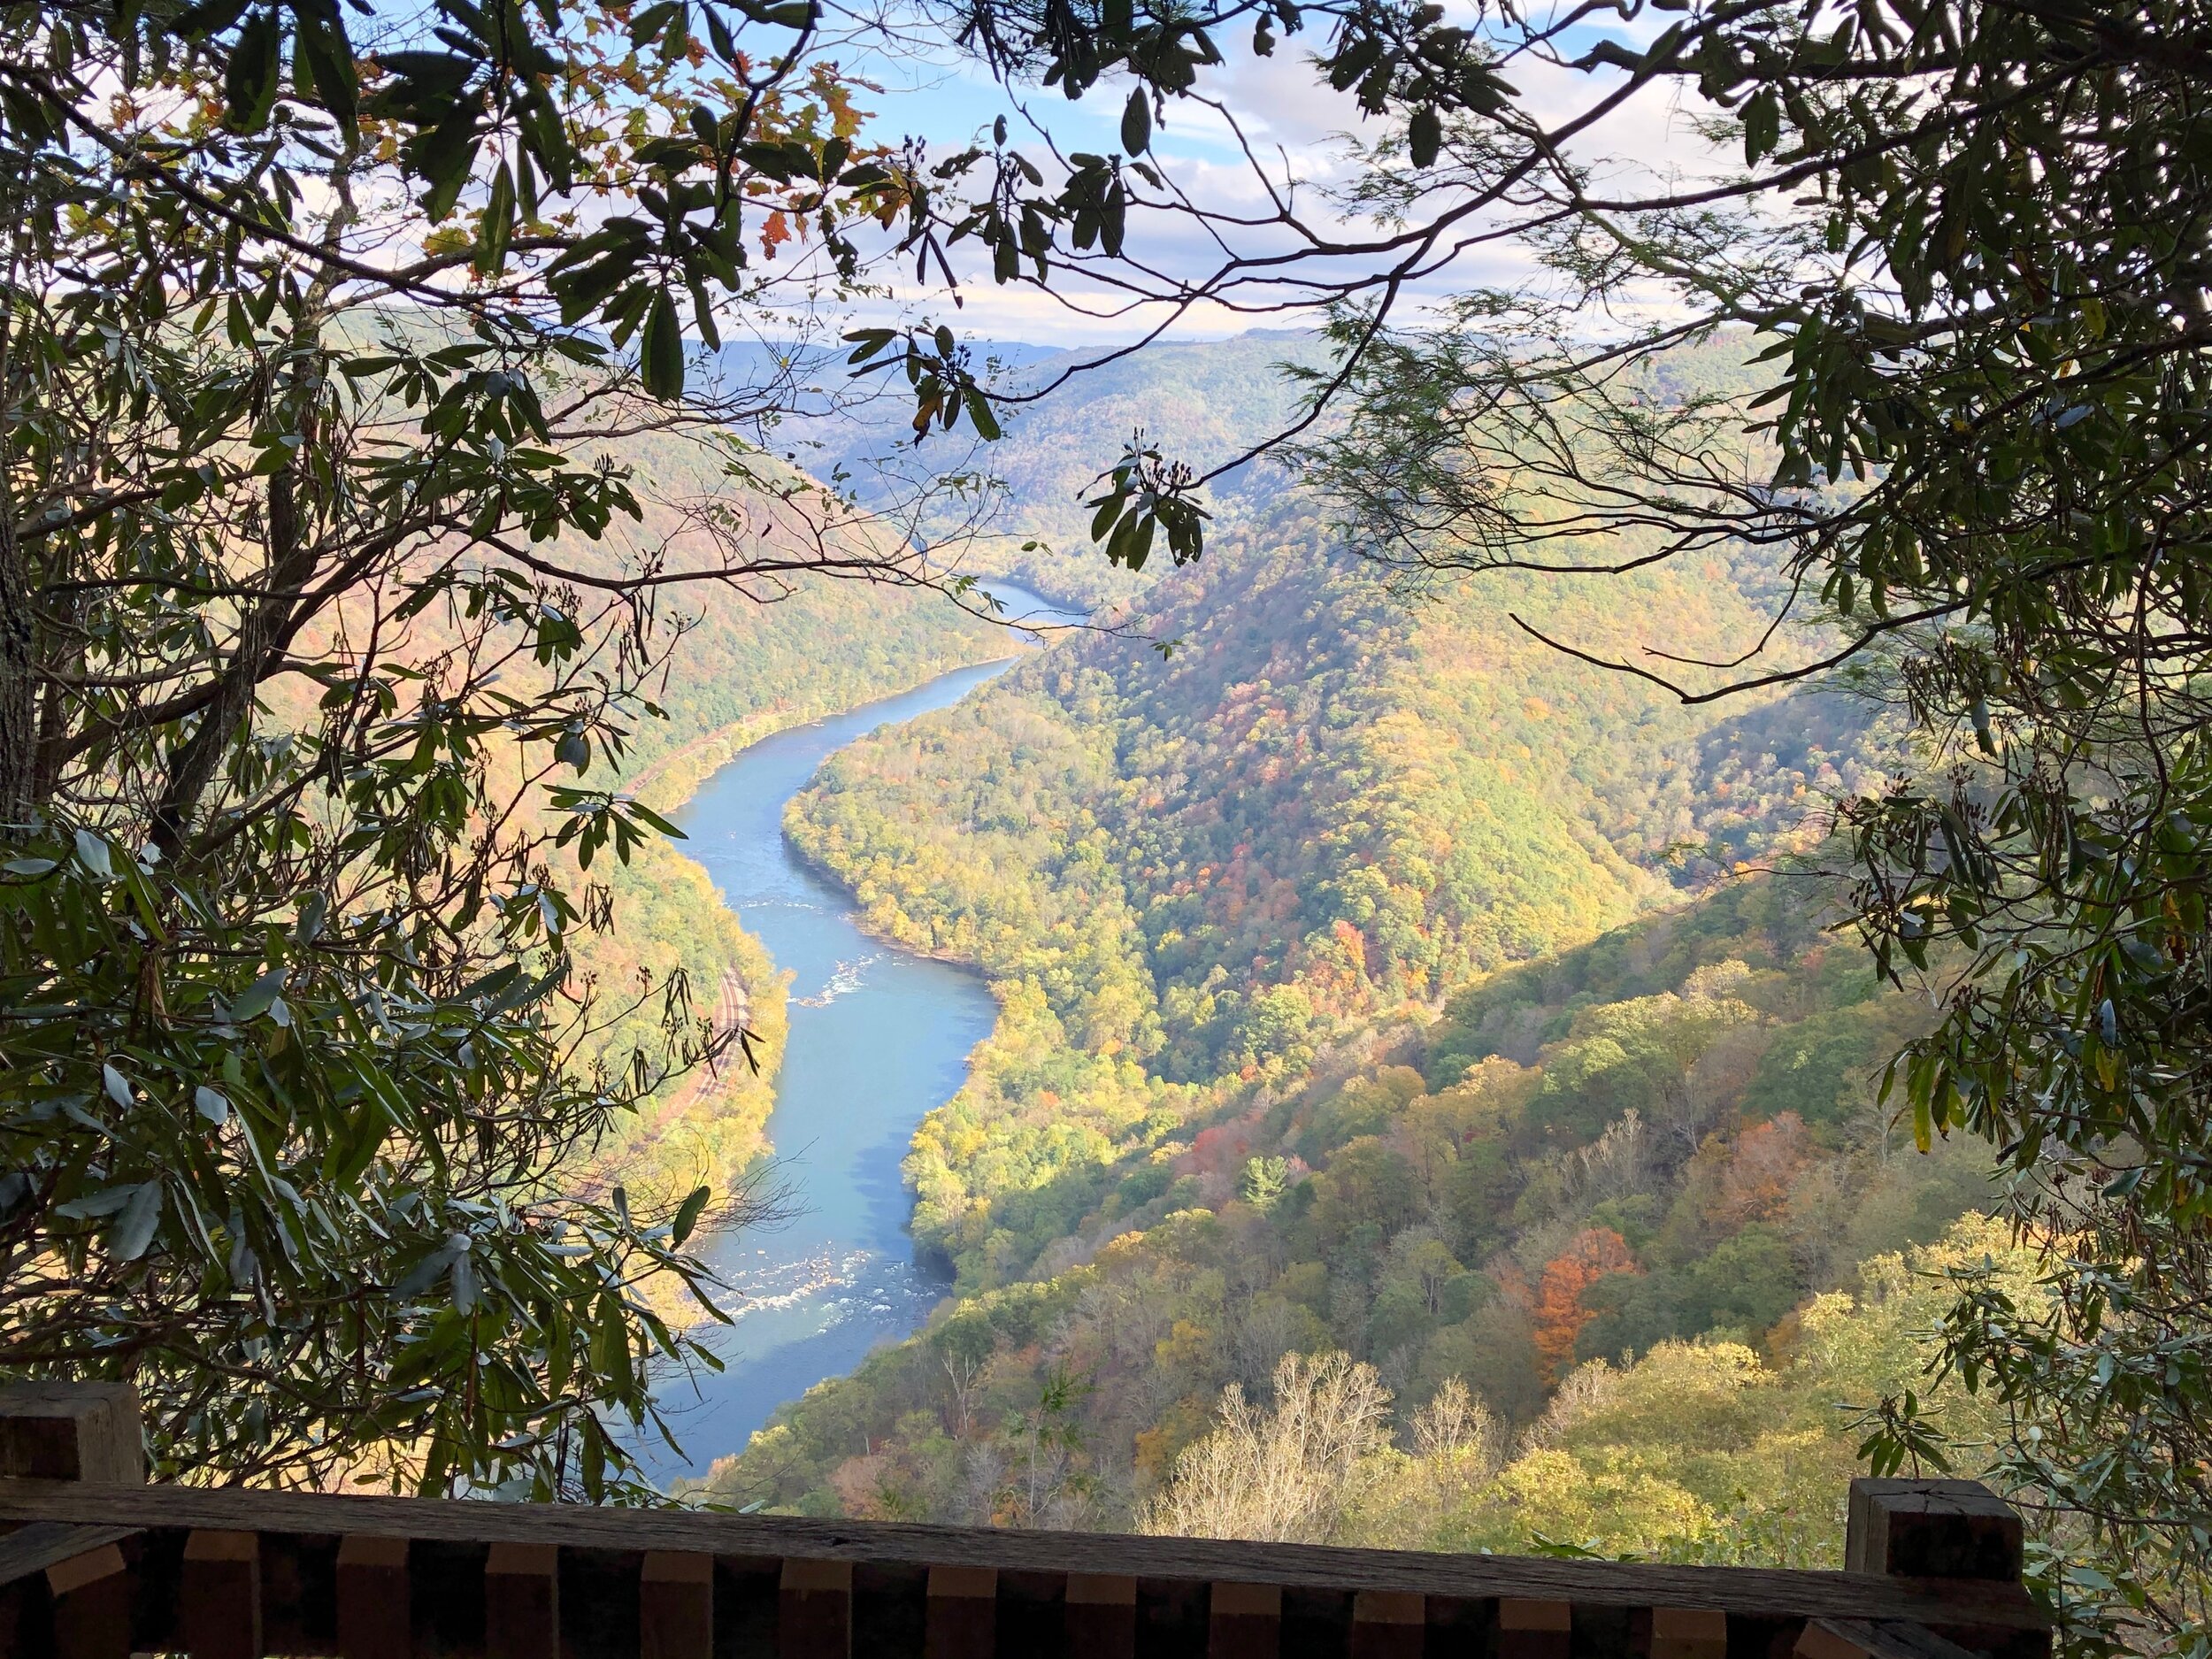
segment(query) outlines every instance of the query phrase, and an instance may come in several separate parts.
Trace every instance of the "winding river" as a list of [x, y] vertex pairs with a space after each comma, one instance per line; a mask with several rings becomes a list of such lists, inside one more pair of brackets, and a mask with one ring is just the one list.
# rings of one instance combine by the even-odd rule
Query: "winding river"
[[[919, 1119], [962, 1087], [969, 1052], [992, 1029], [995, 1004], [974, 972], [907, 952], [861, 931], [849, 893], [803, 864], [783, 837], [783, 810], [829, 756], [869, 732], [953, 703], [1018, 658], [956, 670], [906, 693], [774, 735], [746, 749], [709, 780], [674, 818], [688, 836], [682, 849], [701, 864], [746, 927], [763, 940], [779, 969], [792, 971], [788, 1036], [767, 1130], [795, 1214], [785, 1225], [728, 1235], [710, 1254], [737, 1293], [735, 1324], [700, 1333], [726, 1369], [671, 1378], [658, 1397], [686, 1455], [648, 1448], [646, 1471], [660, 1483], [704, 1473], [713, 1458], [739, 1450], [778, 1407], [820, 1380], [851, 1371], [872, 1348], [915, 1331], [948, 1287], [915, 1261], [900, 1165]], [[1060, 625], [1080, 619], [1019, 588], [992, 584], [1010, 620]]]

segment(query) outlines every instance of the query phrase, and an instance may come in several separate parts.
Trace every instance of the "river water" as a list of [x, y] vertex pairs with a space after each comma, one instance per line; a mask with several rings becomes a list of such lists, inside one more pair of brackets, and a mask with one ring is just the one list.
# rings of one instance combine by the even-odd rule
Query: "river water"
[[[908, 1225], [912, 1204], [899, 1170], [918, 1122], [962, 1087], [969, 1051], [991, 1031], [995, 1006], [973, 972], [914, 955], [861, 931], [849, 893], [803, 864], [782, 834], [784, 808], [830, 755], [870, 732], [949, 705], [1014, 664], [1011, 659], [953, 671], [911, 691], [763, 740], [716, 772], [673, 818], [688, 836], [680, 849], [700, 863], [747, 928], [763, 940], [779, 970], [792, 971], [788, 1035], [767, 1131], [794, 1216], [772, 1231], [741, 1231], [715, 1242], [708, 1256], [738, 1295], [727, 1301], [736, 1323], [698, 1332], [726, 1368], [669, 1378], [657, 1398], [684, 1451], [642, 1448], [646, 1472], [660, 1483], [704, 1473], [713, 1458], [740, 1450], [777, 1407], [823, 1379], [852, 1371], [872, 1348], [914, 1332], [949, 1287], [916, 1262]], [[1054, 626], [1080, 619], [1011, 585], [990, 585], [1010, 619]]]

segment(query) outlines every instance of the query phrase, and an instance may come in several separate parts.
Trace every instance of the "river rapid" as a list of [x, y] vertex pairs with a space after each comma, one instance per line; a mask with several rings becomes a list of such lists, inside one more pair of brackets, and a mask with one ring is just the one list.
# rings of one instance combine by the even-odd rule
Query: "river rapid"
[[[683, 1448], [681, 1455], [657, 1444], [640, 1448], [647, 1473], [660, 1484], [703, 1475], [713, 1458], [741, 1450], [776, 1409], [821, 1380], [852, 1371], [872, 1348], [914, 1332], [949, 1286], [916, 1260], [909, 1226], [912, 1202], [899, 1170], [918, 1121], [963, 1086], [969, 1052], [992, 1030], [995, 1006], [974, 972], [912, 954], [862, 931], [849, 892], [803, 864], [783, 836], [784, 809], [829, 756], [868, 733], [954, 703], [1019, 658], [955, 670], [910, 691], [762, 740], [712, 775], [673, 818], [687, 836], [680, 849], [700, 863], [744, 926], [764, 941], [778, 969], [792, 972], [788, 1033], [767, 1132], [775, 1153], [772, 1179], [788, 1193], [791, 1219], [772, 1230], [739, 1231], [712, 1242], [707, 1255], [731, 1288], [725, 1300], [736, 1322], [696, 1332], [726, 1368], [669, 1377], [657, 1396]], [[990, 584], [1010, 621], [1056, 626], [1081, 619], [1018, 588]]]

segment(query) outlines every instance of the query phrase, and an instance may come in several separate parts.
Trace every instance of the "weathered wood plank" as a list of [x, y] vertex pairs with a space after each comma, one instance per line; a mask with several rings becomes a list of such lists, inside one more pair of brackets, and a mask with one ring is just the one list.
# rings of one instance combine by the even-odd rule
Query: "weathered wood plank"
[[1426, 1641], [1426, 1597], [1410, 1592], [1359, 1591], [1354, 1597], [1349, 1648], [1350, 1659], [1422, 1659]]
[[1648, 1638], [1645, 1648], [1647, 1659], [1725, 1659], [1728, 1643], [1727, 1616], [1718, 1609], [1655, 1608], [1648, 1615]]
[[1932, 1632], [1908, 1623], [1890, 1621], [1814, 1620], [1808, 1623], [1794, 1647], [1795, 1659], [1974, 1659], [1970, 1652]]
[[57, 1659], [127, 1659], [131, 1646], [132, 1603], [125, 1559], [117, 1543], [110, 1542], [46, 1568], [44, 1575], [52, 1601], [53, 1638]]
[[1133, 1659], [1136, 1644], [1138, 1581], [1133, 1576], [1096, 1573], [1071, 1573], [1067, 1576], [1063, 1611], [1064, 1638], [1069, 1659]]
[[1275, 1659], [1279, 1650], [1282, 1617], [1283, 1586], [1278, 1583], [1218, 1581], [1212, 1584], [1209, 1606], [1209, 1659]]
[[714, 1650], [714, 1560], [710, 1555], [649, 1550], [641, 1563], [639, 1587], [641, 1659], [710, 1659]]
[[924, 1649], [925, 1659], [989, 1659], [995, 1648], [998, 1576], [995, 1568], [971, 1566], [932, 1566], [927, 1578]]
[[1551, 1598], [1502, 1597], [1497, 1607], [1497, 1654], [1500, 1659], [1568, 1659], [1572, 1641], [1572, 1604], [1568, 1601]]
[[140, 1529], [134, 1526], [82, 1525], [51, 1522], [34, 1522], [0, 1537], [0, 1586], [32, 1577], [65, 1562], [119, 1542], [136, 1534]]
[[50, 1594], [60, 1598], [126, 1571], [126, 1563], [120, 1549], [113, 1543], [108, 1543], [52, 1565], [44, 1571]]
[[1994, 1580], [2018, 1583], [2024, 1568], [2024, 1528], [2019, 1513], [1980, 1482], [1958, 1479], [1923, 1480], [1861, 1478], [1850, 1484], [1845, 1566], [1852, 1571], [1881, 1575]]
[[494, 1543], [486, 1560], [484, 1582], [485, 1644], [488, 1659], [559, 1659], [558, 1546], [540, 1542], [502, 1541]]
[[122, 1383], [70, 1383], [35, 1381], [0, 1386], [0, 1479], [33, 1479], [136, 1486], [144, 1480], [143, 1441], [139, 1397], [134, 1386]]
[[849, 1659], [853, 1650], [853, 1564], [850, 1561], [794, 1557], [784, 1561], [780, 1582], [778, 1650], [781, 1659]]
[[0, 1481], [0, 1520], [404, 1537], [465, 1542], [534, 1542], [617, 1550], [664, 1549], [715, 1555], [995, 1567], [999, 1570], [1400, 1591], [1470, 1600], [1508, 1597], [1615, 1607], [1694, 1606], [1754, 1616], [1886, 1619], [2027, 1631], [2045, 1629], [2046, 1621], [2021, 1587], [1998, 1583], [1889, 1580], [1865, 1574], [1741, 1567], [1699, 1567], [1346, 1549], [1304, 1545], [983, 1529], [561, 1506], [163, 1486], [125, 1489], [60, 1482]]

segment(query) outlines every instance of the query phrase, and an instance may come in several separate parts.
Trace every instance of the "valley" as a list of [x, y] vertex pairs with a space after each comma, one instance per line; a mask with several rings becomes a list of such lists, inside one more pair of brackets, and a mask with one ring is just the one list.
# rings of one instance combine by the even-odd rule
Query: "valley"
[[578, 1651], [1410, 1653], [2212, 1659], [2212, 175], [2204, 6], [1432, 6], [472, 4], [12, 7], [0, 13], [11, 258], [0, 356], [0, 1371], [26, 1546], [0, 1586], [0, 1647]]
[[[776, 1106], [762, 1136], [794, 1187], [790, 1223], [718, 1243], [741, 1317], [714, 1344], [729, 1365], [661, 1390], [685, 1455], [655, 1469], [714, 1502], [828, 1515], [1204, 1532], [1452, 1548], [1580, 1546], [1687, 1559], [1832, 1561], [1841, 1491], [1857, 1444], [1841, 1399], [1867, 1406], [1916, 1377], [1932, 1275], [2005, 1250], [1985, 1228], [1987, 1154], [1959, 1141], [1914, 1155], [1873, 1097], [1882, 1060], [1927, 1017], [1824, 930], [1820, 807], [1908, 764], [1878, 708], [1830, 691], [1690, 709], [1537, 644], [1515, 619], [1606, 655], [1664, 633], [1671, 650], [1723, 659], [1758, 628], [1771, 581], [1751, 557], [1624, 578], [1506, 577], [1409, 584], [1335, 552], [1325, 519], [1299, 493], [1255, 486], [1231, 501], [1203, 565], [1093, 585], [1104, 626], [749, 749], [681, 810], [675, 861], [706, 870], [782, 986]], [[1225, 1509], [1202, 1466], [1282, 1456], [1267, 1415], [1322, 1384], [1365, 1391], [1372, 1432], [1304, 1511]], [[1082, 423], [1063, 413], [1038, 448], [1052, 454]]]

